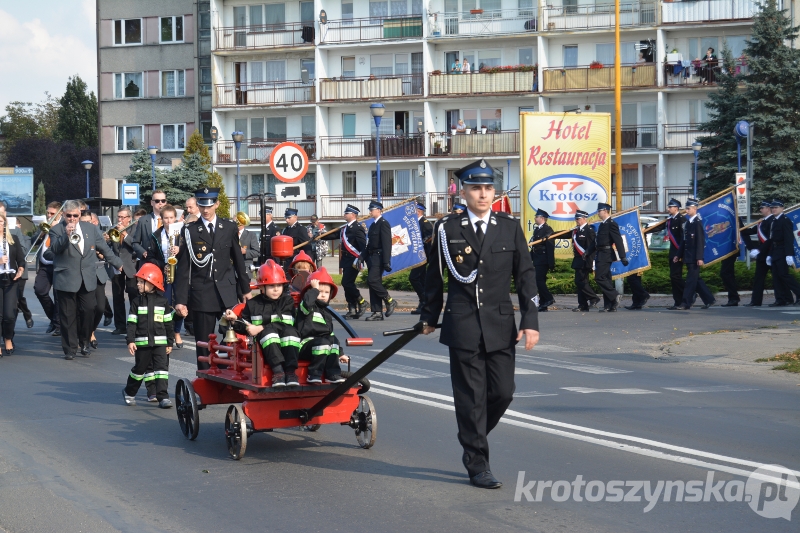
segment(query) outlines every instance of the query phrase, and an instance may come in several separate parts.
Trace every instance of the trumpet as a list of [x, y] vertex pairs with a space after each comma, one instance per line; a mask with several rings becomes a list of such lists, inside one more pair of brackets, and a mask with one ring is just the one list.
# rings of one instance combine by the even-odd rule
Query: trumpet
[[26, 263], [33, 263], [47, 236], [52, 227], [53, 223], [63, 210], [63, 204], [54, 215], [50, 219], [45, 222], [42, 222], [38, 225], [40, 232], [36, 240], [31, 247], [25, 258]]
[[119, 228], [114, 227], [107, 231], [106, 233], [111, 241], [118, 243], [122, 240], [122, 234], [130, 229], [138, 223], [134, 222], [121, 230], [117, 229]]
[[74, 228], [72, 232], [69, 237], [69, 239], [72, 244], [78, 244], [82, 238], [80, 233], [79, 230], [79, 223], [76, 223]]
[[170, 254], [166, 261], [165, 270], [166, 283], [170, 284], [174, 283], [177, 261], [177, 257], [172, 254], [172, 250], [175, 245], [177, 234], [174, 234], [169, 237], [169, 244]]
[[249, 215], [242, 211], [238, 211], [235, 216], [235, 220], [238, 225], [249, 226], [251, 222]]

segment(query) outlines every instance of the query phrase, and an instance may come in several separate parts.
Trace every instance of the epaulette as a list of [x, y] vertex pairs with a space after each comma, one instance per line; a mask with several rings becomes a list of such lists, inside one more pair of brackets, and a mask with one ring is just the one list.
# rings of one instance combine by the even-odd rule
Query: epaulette
[[511, 220], [515, 220], [514, 216], [503, 211], [493, 211], [492, 214], [496, 216], [498, 216], [502, 218], [506, 218]]

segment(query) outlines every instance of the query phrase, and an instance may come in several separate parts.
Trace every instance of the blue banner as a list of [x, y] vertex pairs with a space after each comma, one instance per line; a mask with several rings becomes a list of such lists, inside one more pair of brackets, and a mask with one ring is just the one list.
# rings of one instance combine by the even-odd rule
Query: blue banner
[[788, 211], [784, 211], [784, 215], [791, 220], [793, 228], [794, 244], [795, 270], [800, 266], [800, 206], [797, 206]]
[[[625, 246], [626, 258], [629, 262], [628, 266], [623, 266], [622, 261], [616, 261], [612, 264], [611, 269], [612, 279], [618, 279], [647, 270], [651, 268], [648, 251], [639, 218], [639, 210], [637, 209], [629, 212], [612, 216], [619, 226], [620, 232]], [[593, 226], [596, 232], [600, 223], [595, 223]]]
[[[424, 248], [422, 236], [416, 212], [416, 199], [410, 200], [390, 207], [383, 211], [382, 217], [388, 221], [391, 227], [392, 237], [392, 257], [391, 261], [392, 271], [381, 273], [384, 278], [424, 264], [427, 260]], [[369, 217], [364, 223], [367, 231], [375, 220]]]
[[739, 233], [737, 221], [735, 192], [732, 188], [729, 192], [699, 207], [698, 212], [702, 222], [706, 237], [704, 253], [704, 268], [733, 254], [737, 254], [739, 250]]

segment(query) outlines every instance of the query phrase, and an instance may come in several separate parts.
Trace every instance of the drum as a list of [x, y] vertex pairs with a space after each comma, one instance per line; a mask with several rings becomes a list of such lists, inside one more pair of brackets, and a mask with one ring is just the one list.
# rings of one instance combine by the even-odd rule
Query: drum
[[294, 255], [293, 242], [293, 238], [289, 236], [278, 235], [271, 238], [271, 253], [273, 257], [284, 259], [292, 258]]

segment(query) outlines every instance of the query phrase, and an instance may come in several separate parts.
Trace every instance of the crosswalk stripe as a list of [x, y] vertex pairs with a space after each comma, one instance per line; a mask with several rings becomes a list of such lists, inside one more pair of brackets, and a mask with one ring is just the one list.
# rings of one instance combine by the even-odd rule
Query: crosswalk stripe
[[609, 389], [601, 389], [582, 387], [563, 387], [560, 389], [584, 394], [595, 393], [605, 393], [629, 395], [648, 394], [659, 394], [659, 391], [652, 391], [643, 389], [633, 388]]
[[[450, 377], [449, 373], [447, 373], [390, 363], [384, 363], [377, 368], [372, 372], [393, 375], [399, 377], [412, 379], [417, 378]], [[352, 368], [358, 368], [369, 362], [368, 358], [350, 355]]]
[[[405, 350], [400, 350], [395, 354], [408, 358], [436, 362], [450, 365], [450, 360], [448, 356]], [[515, 374], [520, 375], [547, 375], [547, 373], [528, 369], [516, 368], [515, 370]], [[371, 351], [377, 352], [381, 350], [372, 350]]]
[[735, 392], [754, 391], [759, 389], [744, 387], [740, 387], [729, 385], [723, 385], [719, 386], [691, 387], [662, 387], [666, 390], [688, 393], [720, 392]]
[[538, 397], [555, 396], [558, 394], [552, 393], [540, 393], [536, 391], [531, 391], [529, 392], [515, 392], [513, 395], [514, 398], [523, 398]]
[[533, 370], [516, 367], [514, 373], [516, 375], [547, 375], [547, 373], [537, 371]]
[[631, 371], [574, 362], [567, 362], [554, 359], [534, 356], [523, 354], [517, 354], [516, 357], [517, 362], [566, 369], [584, 373], [595, 374], [610, 374], [631, 373]]

